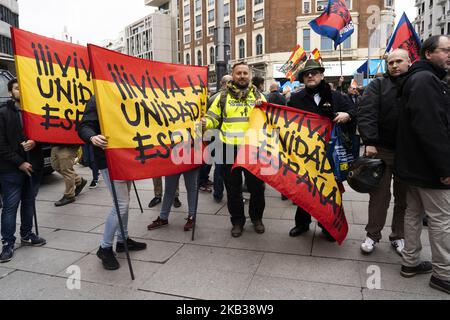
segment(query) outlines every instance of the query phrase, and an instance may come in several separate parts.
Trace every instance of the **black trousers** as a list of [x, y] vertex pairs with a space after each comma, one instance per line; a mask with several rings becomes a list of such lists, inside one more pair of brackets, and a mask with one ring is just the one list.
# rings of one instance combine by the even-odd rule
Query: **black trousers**
[[260, 220], [262, 219], [265, 206], [265, 186], [263, 182], [248, 171], [242, 168], [237, 168], [231, 172], [232, 165], [226, 163], [222, 168], [222, 173], [225, 185], [227, 191], [228, 207], [231, 217], [231, 221], [232, 225], [240, 225], [244, 226], [246, 222], [242, 190], [242, 173], [244, 173], [248, 190], [251, 195], [249, 207], [249, 214], [252, 221]]
[[[303, 209], [300, 207], [298, 207], [297, 210], [295, 218], [295, 223], [296, 227], [304, 226], [307, 225], [311, 224], [312, 220], [311, 215]], [[324, 229], [322, 225], [319, 223], [318, 222], [318, 226], [323, 229]]]

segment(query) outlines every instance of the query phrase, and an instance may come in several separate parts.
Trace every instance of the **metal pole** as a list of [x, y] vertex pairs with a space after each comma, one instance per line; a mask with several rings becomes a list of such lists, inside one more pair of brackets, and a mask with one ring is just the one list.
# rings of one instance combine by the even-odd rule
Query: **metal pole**
[[134, 282], [135, 278], [132, 266], [127, 243], [127, 239], [125, 237], [124, 227], [120, 213], [116, 190], [115, 188], [114, 181], [110, 179], [110, 182], [112, 191], [117, 214], [121, 233], [123, 241], [124, 241], [124, 246], [127, 258], [131, 277]]
[[340, 63], [341, 77], [343, 76], [343, 68], [342, 53], [342, 45], [339, 45], [340, 51]]
[[135, 186], [135, 181], [132, 182], [135, 192], [139, 205], [142, 215], [144, 213], [142, 205], [140, 199], [137, 189], [136, 184]]
[[[29, 176], [30, 192], [32, 192], [33, 194], [33, 203], [32, 205], [33, 209], [33, 213], [35, 228], [35, 232], [38, 237], [39, 235], [38, 224], [37, 220], [36, 203], [36, 194], [34, 194], [33, 182], [33, 175]], [[29, 152], [26, 152], [26, 156], [28, 164], [29, 163], [31, 163], [30, 158]]]
[[216, 57], [217, 55], [216, 64], [217, 86], [217, 91], [221, 90], [220, 89], [220, 82], [223, 77], [227, 73], [226, 69], [225, 54], [225, 36], [224, 13], [224, 0], [218, 0], [217, 3], [217, 48]]

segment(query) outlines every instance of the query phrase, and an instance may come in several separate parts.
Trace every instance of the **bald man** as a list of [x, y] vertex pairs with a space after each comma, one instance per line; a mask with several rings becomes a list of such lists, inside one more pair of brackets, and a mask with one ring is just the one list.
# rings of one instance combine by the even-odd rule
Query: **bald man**
[[[391, 184], [393, 177], [394, 159], [396, 144], [396, 138], [400, 108], [397, 99], [397, 93], [402, 83], [404, 77], [402, 77], [409, 69], [411, 62], [407, 51], [400, 49], [394, 51], [387, 57], [388, 73], [370, 83], [365, 91], [360, 103], [357, 118], [361, 137], [365, 146], [365, 156], [384, 160], [387, 166], [384, 176], [379, 186], [370, 193], [369, 212], [368, 223], [366, 227], [367, 235], [366, 240], [361, 244], [361, 249], [364, 254], [369, 254], [373, 252], [377, 243], [382, 239], [381, 232], [384, 227], [391, 198]], [[406, 186], [394, 178], [394, 195], [395, 201], [390, 240], [392, 246], [400, 256], [404, 246], [404, 220], [406, 205]]]
[[280, 92], [280, 87], [278, 83], [276, 82], [275, 82], [270, 85], [270, 92], [267, 98], [267, 101], [270, 103], [280, 105], [286, 105], [286, 99]]

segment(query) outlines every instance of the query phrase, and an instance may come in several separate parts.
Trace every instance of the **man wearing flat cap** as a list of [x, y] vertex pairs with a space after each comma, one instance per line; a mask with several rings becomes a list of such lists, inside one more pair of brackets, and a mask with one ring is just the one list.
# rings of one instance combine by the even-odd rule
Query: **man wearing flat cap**
[[[356, 117], [357, 110], [343, 95], [336, 91], [332, 91], [330, 85], [324, 81], [324, 74], [325, 70], [319, 61], [312, 60], [308, 60], [303, 68], [299, 73], [297, 77], [299, 81], [305, 84], [305, 90], [292, 93], [288, 106], [324, 116], [329, 117], [335, 124], [341, 124], [343, 130], [351, 130], [350, 124]], [[295, 219], [296, 225], [290, 232], [290, 237], [296, 237], [308, 231], [311, 221], [311, 215], [303, 209], [298, 206]], [[319, 224], [326, 239], [331, 242], [335, 241], [328, 231]], [[354, 134], [354, 132], [348, 132], [349, 135]]]

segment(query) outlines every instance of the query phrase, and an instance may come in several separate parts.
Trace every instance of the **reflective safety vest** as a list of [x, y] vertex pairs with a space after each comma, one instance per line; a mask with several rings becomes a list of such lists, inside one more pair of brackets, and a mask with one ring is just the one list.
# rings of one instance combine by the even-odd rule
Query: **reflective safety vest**
[[246, 132], [249, 127], [249, 116], [255, 105], [256, 100], [260, 99], [266, 101], [263, 95], [259, 93], [254, 86], [250, 91], [246, 99], [235, 99], [228, 91], [224, 91], [215, 98], [206, 115], [206, 129], [220, 129], [220, 138], [223, 143], [233, 145], [241, 145], [244, 141], [244, 137]]

